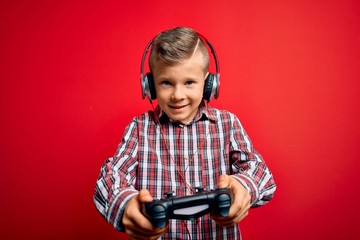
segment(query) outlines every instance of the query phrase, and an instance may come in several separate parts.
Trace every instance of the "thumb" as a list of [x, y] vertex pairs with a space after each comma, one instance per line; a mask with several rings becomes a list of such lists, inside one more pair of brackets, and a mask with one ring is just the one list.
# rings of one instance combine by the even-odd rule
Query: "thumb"
[[153, 198], [150, 194], [150, 192], [146, 189], [142, 189], [139, 193], [137, 197], [139, 202], [150, 202], [154, 199]]
[[219, 179], [218, 186], [220, 188], [229, 188], [230, 186], [230, 177], [226, 174], [222, 174], [224, 175], [221, 175]]

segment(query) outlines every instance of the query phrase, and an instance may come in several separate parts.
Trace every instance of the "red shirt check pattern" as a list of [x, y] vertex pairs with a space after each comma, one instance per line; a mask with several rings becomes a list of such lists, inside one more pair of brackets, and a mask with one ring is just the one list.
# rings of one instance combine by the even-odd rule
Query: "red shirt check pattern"
[[[124, 231], [121, 221], [123, 212], [128, 201], [142, 189], [148, 189], [154, 198], [162, 199], [164, 192], [173, 192], [177, 196], [192, 195], [191, 188], [201, 186], [208, 190], [217, 188], [217, 183], [221, 174], [233, 175], [251, 194], [251, 206], [253, 207], [265, 204], [272, 198], [276, 187], [271, 173], [259, 153], [254, 149], [250, 140], [237, 117], [230, 112], [212, 108], [203, 103], [200, 107], [197, 115], [193, 121], [187, 124], [183, 124], [171, 121], [158, 107], [153, 111], [147, 112], [134, 118], [127, 127], [122, 140], [114, 157], [107, 159], [103, 164], [95, 189], [94, 200], [97, 208], [107, 221], [120, 231]], [[224, 228], [217, 225], [210, 218], [208, 214], [195, 221], [188, 221], [170, 220], [167, 231], [162, 238], [166, 239], [242, 239], [237, 225], [232, 227]]]

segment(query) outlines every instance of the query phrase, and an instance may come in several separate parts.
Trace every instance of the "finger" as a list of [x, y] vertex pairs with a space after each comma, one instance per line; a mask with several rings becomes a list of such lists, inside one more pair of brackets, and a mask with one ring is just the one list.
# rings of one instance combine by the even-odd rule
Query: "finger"
[[250, 202], [251, 198], [250, 195], [244, 187], [235, 179], [230, 176], [222, 175], [219, 180], [219, 186], [225, 187], [229, 187], [233, 194], [233, 201], [229, 210], [229, 214], [226, 218], [219, 215], [215, 216], [211, 216], [212, 219], [216, 221], [218, 225], [225, 226], [231, 226], [245, 218], [248, 214], [248, 211], [250, 207]]
[[231, 217], [235, 217], [239, 215], [240, 215], [249, 210], [250, 206], [250, 201], [246, 199], [236, 199], [233, 203], [230, 208], [228, 217], [233, 218]]
[[146, 234], [150, 232], [153, 233], [159, 233], [163, 231], [163, 228], [158, 228], [153, 225], [147, 218], [142, 215], [139, 215], [139, 216], [133, 219], [131, 219], [131, 223], [126, 226], [127, 230], [128, 229], [134, 230], [141, 233]]
[[219, 188], [229, 188], [233, 194], [232, 204], [231, 205], [229, 211], [229, 217], [233, 217], [237, 214], [238, 214], [241, 209], [250, 201], [250, 198], [248, 198], [249, 195], [245, 188], [235, 179], [228, 175], [224, 174], [220, 176], [219, 181]]
[[155, 239], [153, 240], [160, 238], [165, 232], [165, 230], [159, 233], [153, 233], [147, 232], [149, 233], [143, 233], [136, 230], [130, 229], [126, 229], [126, 232], [130, 240], [131, 239], [137, 239], [135, 240], [141, 239], [139, 240], [144, 239], [145, 240], [151, 239]]
[[231, 218], [221, 217], [216, 216], [212, 217], [211, 217], [218, 225], [223, 226], [227, 226], [225, 227], [231, 226], [238, 223], [242, 220], [248, 215], [248, 211], [244, 211], [240, 214], [238, 214]]
[[142, 189], [139, 193], [137, 197], [138, 202], [140, 206], [140, 213], [142, 214], [133, 219], [134, 224], [129, 227], [132, 229], [140, 232], [146, 234], [150, 232], [151, 234], [156, 233], [164, 234], [166, 228], [159, 228], [154, 226], [144, 214], [143, 212], [144, 202], [151, 202], [153, 199], [148, 190], [144, 189]]
[[229, 227], [234, 225], [238, 223], [242, 220], [248, 215], [248, 211], [246, 211], [241, 214], [237, 215], [234, 217], [233, 218], [213, 217], [211, 218], [220, 226], [225, 227]]
[[[124, 222], [124, 226], [125, 225], [127, 229], [131, 230], [145, 234], [150, 233], [163, 233], [165, 228], [158, 228], [153, 225], [149, 220], [149, 219], [136, 209], [132, 210], [128, 210], [130, 211], [128, 214], [127, 222]], [[135, 213], [130, 212], [135, 210]]]
[[228, 175], [224, 174], [222, 174], [219, 179], [218, 183], [218, 187], [221, 188], [229, 188], [230, 186], [230, 180]]
[[138, 195], [137, 194], [138, 201], [143, 203], [144, 202], [149, 202], [153, 201], [153, 197], [151, 196], [149, 191], [147, 189], [143, 189], [141, 190], [140, 191]]
[[242, 220], [247, 214], [250, 208], [250, 201], [245, 200], [243, 201], [238, 203], [240, 205], [236, 205], [237, 203], [233, 204], [231, 209], [230, 207], [230, 209], [228, 218], [232, 218], [237, 220], [238, 221]]
[[147, 201], [152, 201], [153, 199], [150, 194], [149, 191], [145, 190], [141, 190], [138, 195], [133, 198], [128, 204], [128, 205], [125, 210], [123, 218], [123, 223], [126, 229], [133, 230], [137, 230], [135, 231], [143, 233], [154, 232], [160, 232], [160, 230], [155, 228], [147, 218], [142, 214], [143, 203]]
[[232, 179], [230, 181], [230, 188], [233, 194], [233, 201], [229, 211], [229, 217], [235, 217], [235, 215], [239, 215], [248, 210], [250, 207], [251, 196], [250, 195], [243, 185], [240, 183], [235, 179], [231, 177], [228, 178]]

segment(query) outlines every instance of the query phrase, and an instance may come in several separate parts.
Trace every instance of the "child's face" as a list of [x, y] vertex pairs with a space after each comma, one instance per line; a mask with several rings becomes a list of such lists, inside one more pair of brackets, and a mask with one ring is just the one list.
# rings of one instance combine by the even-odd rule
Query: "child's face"
[[192, 57], [172, 66], [162, 64], [158, 64], [153, 70], [154, 80], [158, 103], [161, 108], [168, 116], [170, 118], [175, 121], [179, 121], [185, 124], [190, 121], [196, 116], [198, 109], [203, 97], [203, 91], [206, 75], [204, 71], [204, 59], [201, 51], [197, 51]]

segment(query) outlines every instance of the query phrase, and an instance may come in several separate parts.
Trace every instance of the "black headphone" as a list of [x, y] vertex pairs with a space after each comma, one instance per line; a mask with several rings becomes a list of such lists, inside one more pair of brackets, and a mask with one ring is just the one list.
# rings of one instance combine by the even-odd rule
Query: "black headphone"
[[[214, 97], [217, 99], [219, 94], [220, 80], [220, 76], [219, 65], [214, 48], [211, 44], [205, 37], [198, 33], [198, 35], [209, 47], [215, 60], [216, 74], [209, 73], [205, 81], [203, 95], [203, 99], [209, 101]], [[144, 74], [144, 65], [147, 54], [150, 48], [153, 44], [155, 37], [147, 45], [144, 52], [142, 57], [141, 68], [141, 79], [142, 95], [142, 99], [145, 99], [147, 96], [149, 100], [153, 100], [157, 98], [153, 76], [151, 72]]]

